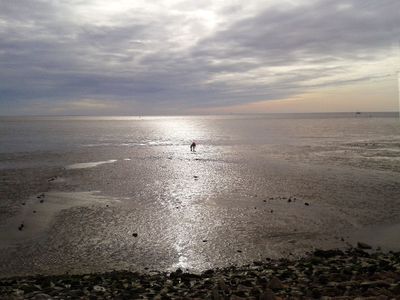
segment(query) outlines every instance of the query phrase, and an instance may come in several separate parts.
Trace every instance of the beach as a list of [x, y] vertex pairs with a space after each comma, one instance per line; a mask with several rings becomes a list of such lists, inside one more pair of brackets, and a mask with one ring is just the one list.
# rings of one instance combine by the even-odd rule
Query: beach
[[397, 299], [400, 295], [400, 253], [369, 253], [361, 249], [362, 245], [346, 251], [334, 250], [318, 250], [300, 259], [294, 260], [283, 259], [275, 260], [256, 261], [251, 264], [238, 267], [232, 266], [221, 269], [211, 269], [198, 274], [186, 272], [179, 268], [175, 271], [166, 273], [151, 270], [144, 273], [121, 271], [115, 271], [99, 274], [43, 276], [0, 279], [0, 296], [6, 299], [190, 299], [264, 299], [269, 300], [292, 299]]
[[[0, 186], [0, 278], [18, 276], [102, 273], [117, 270], [146, 273], [149, 269], [161, 272], [174, 272], [178, 269], [195, 274], [211, 269], [241, 266], [268, 259], [298, 259], [317, 249], [345, 249], [363, 242], [380, 251], [398, 251], [400, 243], [398, 235], [400, 206], [398, 199], [400, 192], [400, 128], [398, 119], [388, 116], [357, 118], [351, 115], [333, 116], [291, 116], [272, 117], [260, 116], [82, 118], [1, 119]], [[190, 152], [191, 141], [197, 142], [196, 152]]]

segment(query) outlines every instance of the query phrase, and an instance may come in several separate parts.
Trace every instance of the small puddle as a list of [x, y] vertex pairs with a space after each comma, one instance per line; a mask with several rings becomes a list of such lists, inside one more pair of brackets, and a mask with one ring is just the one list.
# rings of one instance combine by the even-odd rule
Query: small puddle
[[116, 162], [118, 160], [110, 160], [106, 161], [92, 162], [82, 163], [78, 163], [67, 166], [66, 169], [78, 169], [91, 168], [95, 167], [99, 165], [105, 164], [112, 163]]
[[367, 244], [375, 248], [381, 247], [380, 248], [385, 251], [400, 251], [400, 224], [393, 224], [389, 225], [370, 226], [357, 230], [350, 234], [350, 240], [354, 242], [354, 246], [358, 242], [362, 242]]
[[[19, 214], [11, 218], [0, 226], [0, 241], [1, 239], [0, 249], [34, 239], [50, 228], [52, 222], [56, 215], [63, 210], [75, 207], [86, 207], [95, 205], [105, 206], [113, 204], [120, 203], [120, 199], [96, 195], [97, 192], [50, 192], [38, 196], [34, 196], [28, 199]], [[24, 225], [22, 230], [19, 229], [22, 223]]]

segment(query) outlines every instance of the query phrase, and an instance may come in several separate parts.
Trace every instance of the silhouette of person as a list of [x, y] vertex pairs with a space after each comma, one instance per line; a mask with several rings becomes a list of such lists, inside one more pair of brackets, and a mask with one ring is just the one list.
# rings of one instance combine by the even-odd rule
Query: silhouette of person
[[196, 144], [197, 143], [193, 142], [192, 143], [190, 146], [190, 151], [195, 152]]

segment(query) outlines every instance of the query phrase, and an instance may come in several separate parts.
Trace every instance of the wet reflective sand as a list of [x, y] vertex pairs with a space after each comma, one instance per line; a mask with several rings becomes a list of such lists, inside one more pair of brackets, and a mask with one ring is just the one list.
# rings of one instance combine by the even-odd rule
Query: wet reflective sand
[[[355, 121], [351, 119], [339, 120], [294, 120], [232, 119], [217, 118], [204, 120], [190, 117], [140, 121], [84, 121], [75, 147], [53, 150], [5, 153], [0, 154], [1, 177], [7, 186], [1, 190], [0, 253], [0, 276], [7, 276], [20, 274], [106, 271], [114, 269], [143, 270], [147, 269], [170, 270], [180, 267], [196, 271], [233, 264], [241, 264], [270, 257], [301, 255], [315, 247], [343, 247], [359, 239], [383, 247], [393, 248], [395, 237], [374, 241], [376, 228], [399, 225], [400, 166], [396, 150], [400, 144], [400, 128], [393, 119]], [[74, 123], [53, 123], [66, 131], [79, 129]], [[197, 152], [191, 153], [188, 148], [192, 139], [198, 143]], [[88, 143], [85, 130], [94, 134]]]

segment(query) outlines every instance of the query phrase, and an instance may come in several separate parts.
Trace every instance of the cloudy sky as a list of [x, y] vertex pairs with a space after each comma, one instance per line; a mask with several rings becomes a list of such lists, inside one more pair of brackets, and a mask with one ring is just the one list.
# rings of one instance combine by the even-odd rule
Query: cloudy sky
[[86, 0], [0, 0], [0, 115], [24, 115], [28, 114], [51, 115], [79, 114], [84, 115], [115, 115], [225, 113], [333, 111], [389, 111], [398, 109], [400, 57], [400, 0], [270, 0], [194, 1]]

